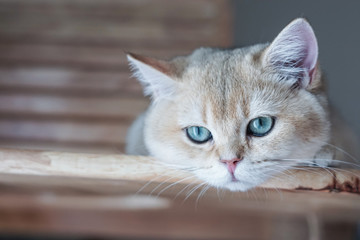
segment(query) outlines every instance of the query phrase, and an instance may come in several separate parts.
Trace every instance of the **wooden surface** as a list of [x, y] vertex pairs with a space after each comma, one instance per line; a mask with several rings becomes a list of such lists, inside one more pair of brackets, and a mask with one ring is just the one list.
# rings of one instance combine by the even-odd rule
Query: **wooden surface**
[[177, 1], [157, 0], [57, 0], [53, 1], [41, 0], [0, 0], [0, 146], [22, 148], [111, 153], [121, 153], [124, 149], [126, 130], [135, 117], [147, 107], [149, 101], [143, 97], [141, 87], [135, 79], [131, 79], [126, 60], [124, 50], [166, 59], [182, 54], [187, 54], [197, 47], [204, 46], [216, 46], [223, 47], [231, 45], [232, 40], [230, 1], [192, 0]]
[[[153, 191], [160, 183], [154, 183], [150, 184], [138, 194], [134, 194], [147, 183], [141, 182], [111, 180], [34, 176], [17, 176], [0, 174], [0, 228], [2, 233], [45, 234], [65, 236], [74, 235], [112, 237], [131, 239], [270, 239], [310, 239], [310, 236], [321, 236], [325, 239], [355, 239], [350, 237], [356, 235], [356, 225], [360, 218], [359, 195], [304, 191], [295, 193], [271, 190], [252, 191], [246, 194], [242, 193], [232, 193], [210, 189], [199, 199], [200, 190], [195, 191], [188, 197], [194, 186], [187, 187], [182, 183], [158, 194], [166, 185], [162, 185], [159, 190]], [[336, 235], [330, 235], [332, 230]]]
[[[123, 180], [164, 182], [168, 183], [199, 184], [204, 184], [199, 180], [190, 172], [162, 164], [151, 157], [137, 156], [75, 153], [22, 150], [0, 149], [0, 173], [9, 174], [34, 175], [49, 176], [76, 177], [81, 177], [105, 179], [114, 179]], [[360, 194], [360, 169], [325, 169], [305, 167], [294, 170], [289, 170], [265, 182], [259, 188], [289, 190], [302, 190], [347, 192], [349, 193]]]
[[337, 183], [329, 189], [326, 181], [333, 181], [333, 176], [327, 172], [310, 169], [288, 172], [294, 177], [290, 180], [285, 178], [276, 178], [259, 188], [245, 193], [208, 188], [185, 172], [177, 171], [154, 163], [152, 158], [117, 155], [103, 155], [47, 152], [1, 149], [0, 154], [0, 233], [17, 234], [37, 234], [118, 237], [139, 239], [290, 239], [336, 239], [355, 239], [357, 232], [357, 223], [360, 219], [360, 198], [358, 185], [348, 192], [348, 188], [336, 188], [342, 184], [348, 185], [348, 181], [358, 182], [359, 170], [340, 170], [332, 172], [337, 175]]

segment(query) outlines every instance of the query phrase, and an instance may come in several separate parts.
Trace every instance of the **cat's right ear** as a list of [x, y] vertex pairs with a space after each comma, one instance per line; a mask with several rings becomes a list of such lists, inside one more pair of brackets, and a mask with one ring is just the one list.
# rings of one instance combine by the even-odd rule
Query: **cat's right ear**
[[173, 65], [169, 62], [139, 55], [131, 53], [127, 53], [127, 58], [134, 75], [140, 82], [144, 88], [144, 93], [146, 96], [150, 96], [156, 101], [163, 98], [169, 98], [175, 93], [176, 89], [176, 83], [171, 76], [173, 72]]
[[316, 72], [318, 57], [318, 47], [316, 38], [312, 28], [308, 22], [304, 18], [300, 18], [293, 21], [280, 32], [280, 33], [265, 51], [264, 60], [266, 65], [273, 69], [279, 74], [280, 80], [284, 80], [291, 83], [295, 83], [295, 80], [301, 86], [305, 88], [311, 84]]

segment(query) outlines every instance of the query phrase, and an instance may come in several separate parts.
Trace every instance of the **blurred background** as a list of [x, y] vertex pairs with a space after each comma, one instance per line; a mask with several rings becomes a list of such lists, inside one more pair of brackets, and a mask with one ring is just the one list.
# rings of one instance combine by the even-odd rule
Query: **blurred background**
[[124, 50], [160, 58], [169, 58], [181, 54], [187, 54], [199, 46], [231, 46], [233, 42], [232, 9], [229, 1], [188, 0], [182, 1], [150, 0], [63, 0], [0, 0], [0, 146], [7, 147], [47, 149], [64, 151], [121, 153], [124, 149], [127, 128], [139, 113], [146, 109], [149, 101], [143, 97], [141, 87], [135, 79], [131, 79]]
[[344, 120], [358, 137], [360, 136], [360, 97], [359, 93], [360, 87], [360, 81], [358, 70], [360, 67], [360, 1], [347, 1], [341, 2], [334, 0], [323, 0], [313, 1], [309, 0], [297, 1], [275, 0], [270, 1], [250, 0], [242, 0], [240, 1], [234, 1], [234, 40], [235, 44], [241, 46], [253, 44], [255, 42], [270, 42], [281, 31], [284, 26], [295, 18], [300, 17], [304, 17], [309, 20], [316, 34], [319, 46], [319, 58], [321, 67], [326, 77], [328, 94], [330, 98], [330, 102], [342, 116]]
[[242, 46], [271, 41], [293, 18], [306, 17], [314, 27], [320, 46], [320, 59], [322, 67], [328, 79], [328, 89], [331, 101], [340, 111], [356, 133], [360, 136], [360, 98], [358, 93], [360, 86], [358, 76], [360, 49], [360, 33], [359, 29], [360, 17], [360, 2], [350, 1], [340, 3], [334, 0], [312, 1], [289, 1], [285, 0], [261, 1], [222, 1], [200, 0], [196, 1], [136, 0], [52, 0], [0, 0], [0, 147], [7, 147], [58, 150], [84, 152], [103, 152], [120, 153], [124, 150], [126, 130], [136, 116], [146, 108], [148, 100], [142, 96], [142, 89], [135, 79], [131, 79], [124, 51], [131, 51], [141, 54], [167, 59], [180, 54], [187, 54], [199, 46], [216, 46], [221, 47]]

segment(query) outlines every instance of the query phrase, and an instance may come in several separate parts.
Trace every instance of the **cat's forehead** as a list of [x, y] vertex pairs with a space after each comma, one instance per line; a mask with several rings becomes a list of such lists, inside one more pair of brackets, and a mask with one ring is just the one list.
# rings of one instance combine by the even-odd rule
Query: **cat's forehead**
[[258, 56], [259, 56], [266, 45], [258, 45], [253, 47], [230, 50], [223, 50], [208, 48], [203, 48], [196, 50], [193, 54], [188, 57], [188, 65], [183, 74], [184, 82], [192, 88], [198, 88], [204, 91], [209, 90], [212, 95], [217, 93], [222, 94], [226, 94], [232, 89], [240, 89], [238, 87], [255, 88], [261, 78], [262, 66]]
[[189, 102], [187, 108], [191, 111], [193, 116], [197, 114], [197, 118], [206, 120], [210, 118], [221, 121], [239, 121], [260, 115], [272, 115], [281, 108], [281, 103], [289, 93], [288, 87], [284, 87], [277, 81], [271, 81], [270, 76], [264, 74], [257, 56], [266, 45], [259, 45], [254, 48], [231, 50], [201, 49], [194, 53], [192, 59], [184, 76], [185, 90], [182, 98], [185, 102]]

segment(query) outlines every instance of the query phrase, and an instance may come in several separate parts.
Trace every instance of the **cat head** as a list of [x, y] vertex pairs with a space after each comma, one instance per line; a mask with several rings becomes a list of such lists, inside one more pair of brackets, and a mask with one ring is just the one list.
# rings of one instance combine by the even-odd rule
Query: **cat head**
[[132, 54], [128, 54], [128, 59], [137, 77], [144, 86], [144, 93], [151, 96], [153, 101], [147, 113], [144, 132], [146, 146], [151, 154], [163, 162], [193, 171], [201, 179], [214, 186], [243, 191], [258, 185], [270, 177], [293, 166], [294, 162], [285, 159], [306, 159], [311, 160], [328, 139], [329, 126], [326, 110], [326, 99], [322, 91], [321, 74], [317, 64], [318, 50], [316, 38], [310, 25], [303, 19], [296, 19], [291, 23], [269, 44], [260, 44], [244, 48], [229, 50], [206, 48], [197, 49], [190, 56], [178, 57], [170, 61], [164, 61]]

